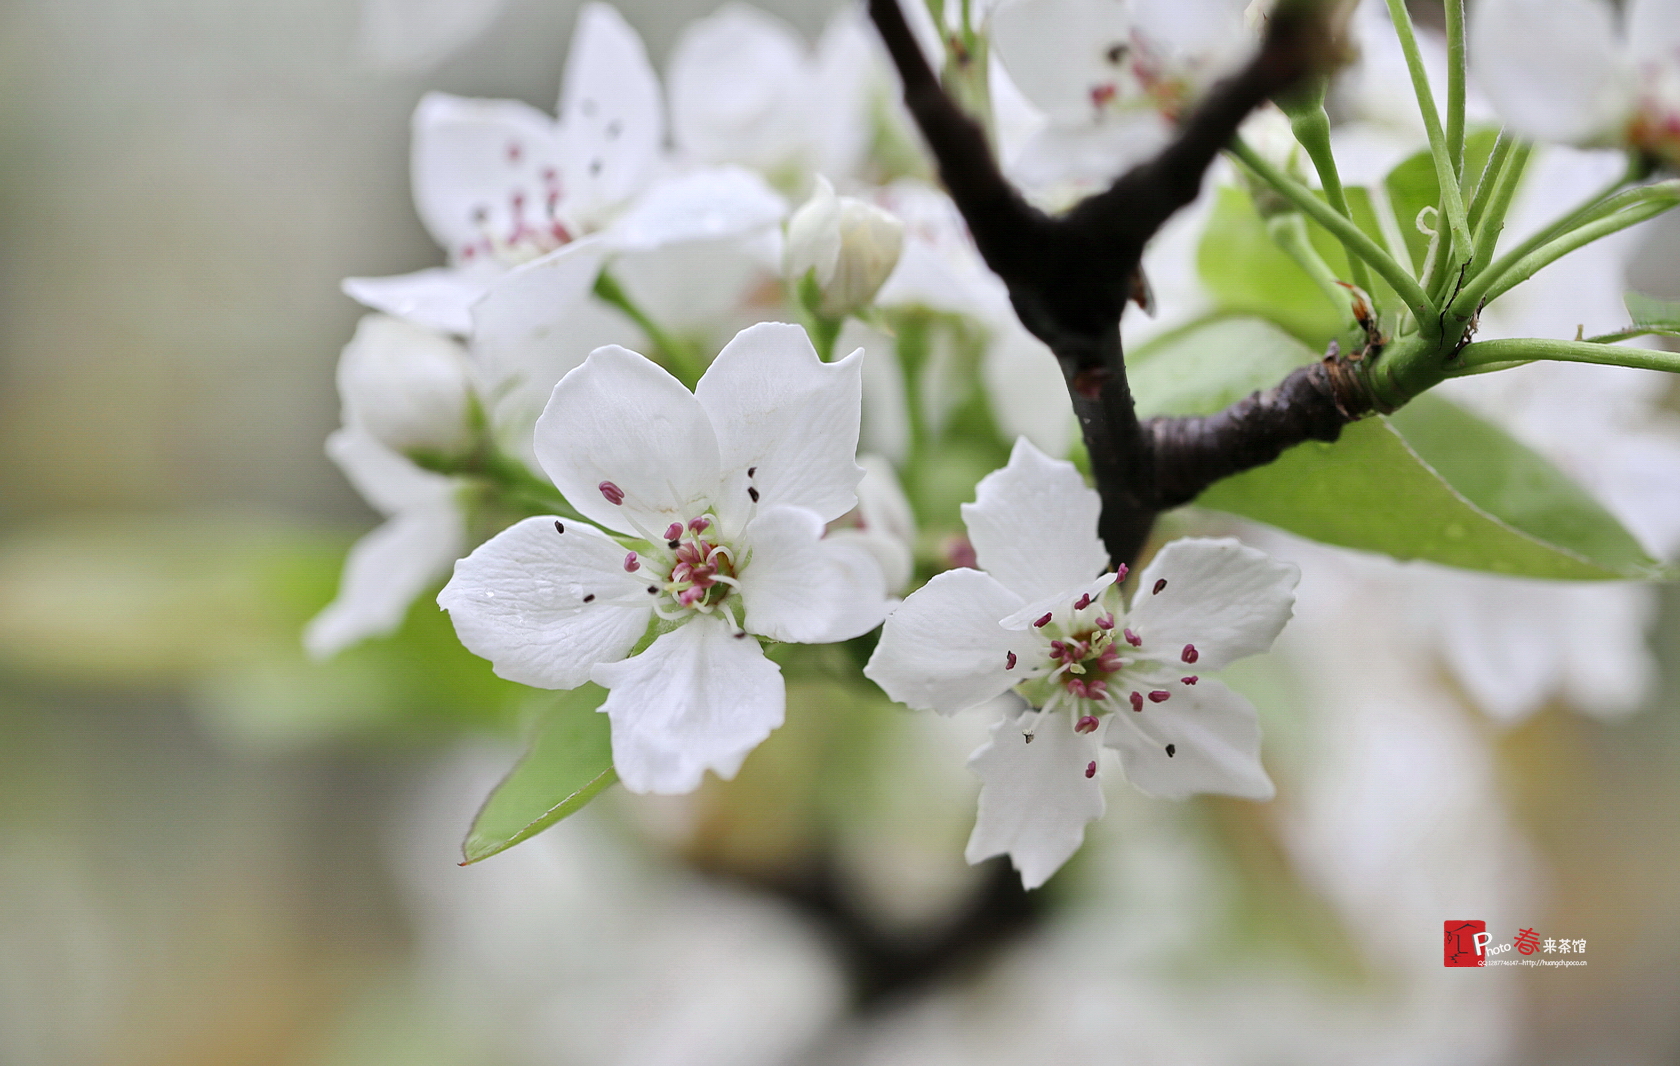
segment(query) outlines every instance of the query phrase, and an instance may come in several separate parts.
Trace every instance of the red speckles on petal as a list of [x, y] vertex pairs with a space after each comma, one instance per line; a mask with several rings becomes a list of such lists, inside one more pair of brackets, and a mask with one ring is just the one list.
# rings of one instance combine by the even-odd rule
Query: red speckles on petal
[[1092, 760], [1088, 764], [1085, 770], [1085, 776], [1087, 779], [1094, 778], [1097, 770], [1097, 765], [1096, 761]]
[[1195, 675], [1181, 677], [1181, 683], [1190, 686], [1194, 686], [1199, 682], [1199, 677]]
[[623, 490], [611, 481], [601, 481], [598, 486], [599, 491], [608, 502], [616, 506], [622, 505], [625, 497]]
[[1186, 644], [1182, 650], [1181, 655], [1181, 660], [1187, 664], [1193, 664], [1197, 662], [1199, 658], [1199, 653], [1193, 644]]

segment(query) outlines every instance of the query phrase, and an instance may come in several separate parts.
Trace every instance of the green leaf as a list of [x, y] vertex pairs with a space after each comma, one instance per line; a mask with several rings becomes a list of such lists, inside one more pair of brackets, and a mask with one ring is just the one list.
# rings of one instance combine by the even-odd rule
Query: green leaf
[[[1347, 426], [1337, 443], [1308, 442], [1287, 452], [1275, 462], [1213, 485], [1196, 504], [1252, 518], [1321, 542], [1470, 569], [1532, 577], [1579, 580], [1658, 577], [1662, 570], [1608, 512], [1549, 462], [1498, 429], [1436, 396], [1424, 395], [1390, 418], [1373, 418]], [[1130, 375], [1141, 415], [1213, 413], [1255, 390], [1271, 387], [1292, 369], [1317, 358], [1311, 350], [1270, 325], [1249, 318], [1213, 322], [1173, 335], [1139, 351]]]
[[1680, 302], [1664, 300], [1631, 291], [1624, 294], [1624, 300], [1634, 325], [1646, 331], [1680, 336]]
[[464, 865], [480, 861], [532, 837], [580, 809], [617, 779], [612, 763], [609, 721], [597, 709], [606, 698], [607, 690], [588, 684], [562, 695], [535, 732], [530, 748], [485, 802], [463, 844]]
[[1222, 312], [1264, 317], [1303, 339], [1319, 345], [1343, 331], [1343, 310], [1329, 300], [1308, 274], [1271, 240], [1248, 195], [1238, 188], [1226, 186], [1216, 190], [1216, 200], [1198, 249], [1196, 267]]

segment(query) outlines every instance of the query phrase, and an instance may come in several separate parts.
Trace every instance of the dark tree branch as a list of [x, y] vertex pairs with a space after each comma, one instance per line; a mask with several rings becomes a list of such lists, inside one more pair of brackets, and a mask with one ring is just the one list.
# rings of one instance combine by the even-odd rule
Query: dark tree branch
[[1182, 124], [1166, 149], [1060, 217], [1052, 217], [1029, 205], [1001, 174], [981, 127], [944, 93], [895, 0], [870, 0], [869, 11], [902, 78], [905, 100], [987, 265], [1003, 279], [1022, 325], [1047, 344], [1059, 360], [1082, 430], [1103, 505], [1100, 532], [1114, 565], [1130, 564], [1144, 545], [1158, 511], [1187, 502], [1214, 481], [1275, 459], [1284, 449], [1308, 439], [1334, 440], [1342, 425], [1372, 409], [1352, 365], [1336, 358], [1295, 373], [1277, 387], [1211, 417], [1139, 421], [1130, 395], [1118, 326], [1123, 309], [1131, 296], [1145, 244], [1172, 214], [1196, 198], [1206, 169], [1253, 109], [1313, 72], [1327, 68], [1333, 51], [1323, 3], [1305, 0], [1282, 3], [1273, 14], [1260, 50], [1241, 71], [1215, 86]]

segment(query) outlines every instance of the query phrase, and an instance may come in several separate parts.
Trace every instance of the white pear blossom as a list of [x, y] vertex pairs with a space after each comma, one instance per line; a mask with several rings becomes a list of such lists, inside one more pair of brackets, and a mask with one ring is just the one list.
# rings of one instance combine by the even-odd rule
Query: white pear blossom
[[821, 313], [833, 319], [847, 316], [870, 302], [896, 266], [902, 249], [904, 225], [896, 216], [878, 206], [850, 196], [837, 196], [830, 181], [818, 174], [811, 198], [791, 215], [788, 223], [784, 271], [796, 283], [811, 274], [819, 291]]
[[1230, 540], [1186, 539], [1167, 544], [1144, 571], [1129, 611], [1123, 606], [1116, 573], [1101, 574], [1108, 556], [1096, 533], [1101, 502], [1070, 463], [1049, 458], [1022, 439], [1006, 467], [987, 476], [962, 514], [981, 569], [956, 569], [938, 575], [891, 614], [865, 673], [897, 701], [951, 715], [1015, 691], [1029, 708], [1009, 714], [971, 761], [983, 782], [978, 819], [966, 853], [971, 863], [1007, 852], [1029, 888], [1039, 886], [1079, 847], [1086, 823], [1104, 812], [1098, 767], [1103, 746], [1118, 750], [1125, 776], [1147, 795], [1179, 799], [1202, 791], [1269, 799], [1274, 789], [1259, 759], [1260, 726], [1247, 700], [1205, 674], [1267, 649], [1290, 616], [1298, 570]]
[[[543, 468], [577, 511], [601, 527], [550, 517], [524, 519], [462, 559], [439, 598], [463, 643], [508, 679], [542, 688], [572, 688], [591, 680], [612, 690], [602, 709], [610, 718], [618, 777], [634, 792], [682, 793], [696, 788], [707, 768], [727, 779], [783, 719], [784, 693], [780, 672], [753, 637], [812, 644], [852, 638], [879, 625], [886, 608], [881, 568], [863, 546], [823, 538], [824, 526], [856, 504], [861, 352], [825, 365], [797, 326], [765, 322], [743, 331], [720, 353], [692, 393], [652, 361], [617, 346], [600, 348], [558, 384], [536, 429], [536, 454]], [[645, 650], [628, 658], [652, 624], [659, 634]]]
[[711, 165], [735, 163], [760, 169], [783, 181], [814, 170], [845, 178], [860, 168], [869, 146], [871, 105], [883, 80], [878, 48], [858, 6], [843, 6], [830, 20], [813, 52], [787, 23], [750, 5], [732, 2], [688, 25], [674, 48], [668, 70], [673, 139], [686, 161]]
[[426, 228], [447, 252], [451, 265], [394, 277], [346, 279], [345, 293], [373, 308], [454, 334], [472, 331], [471, 307], [507, 269], [553, 254], [585, 234], [601, 232], [610, 251], [631, 251], [674, 242], [747, 235], [775, 224], [785, 213], [786, 203], [757, 176], [739, 168], [717, 168], [669, 176], [664, 155], [665, 122], [659, 82], [638, 35], [610, 5], [591, 2], [581, 8], [566, 66], [557, 120], [519, 101], [467, 99], [433, 92], [422, 99], [413, 119], [412, 181], [417, 209]]
[[1630, 146], [1667, 161], [1670, 166], [1680, 165], [1680, 3], [1675, 0], [1629, 0], [1619, 19], [1612, 4], [1598, 0], [1483, 0], [1470, 9], [1470, 43], [1475, 75], [1502, 117], [1518, 131], [1535, 139], [1587, 146]]
[[367, 315], [361, 320], [339, 363], [337, 377], [345, 424], [359, 426], [385, 446], [399, 452], [428, 451], [450, 456], [468, 448], [473, 440], [471, 367], [466, 349], [448, 337], [387, 315]]
[[462, 487], [457, 479], [422, 469], [357, 426], [349, 425], [328, 437], [326, 451], [360, 493], [387, 520], [353, 545], [346, 560], [337, 597], [306, 626], [303, 643], [310, 656], [323, 659], [369, 637], [388, 635], [400, 627], [413, 600], [449, 572], [450, 565], [466, 550], [466, 520], [458, 498]]

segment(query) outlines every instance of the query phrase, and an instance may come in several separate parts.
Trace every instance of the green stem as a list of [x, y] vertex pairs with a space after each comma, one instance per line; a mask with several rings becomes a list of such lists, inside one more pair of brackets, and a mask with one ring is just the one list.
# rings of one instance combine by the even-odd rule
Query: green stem
[[[1632, 206], [1583, 225], [1548, 243], [1535, 247], [1528, 242], [1502, 257], [1471, 282], [1452, 303], [1451, 312], [1459, 321], [1467, 321], [1482, 302], [1490, 302], [1559, 258], [1587, 244], [1661, 214], [1680, 202], [1680, 197], [1671, 192], [1659, 197], [1646, 196]], [[1654, 186], [1634, 192], [1643, 192], [1658, 188]]]
[[1354, 321], [1351, 292], [1340, 284], [1328, 264], [1312, 245], [1309, 237], [1305, 218], [1297, 212], [1288, 212], [1268, 218], [1265, 223], [1268, 234], [1276, 245], [1293, 259], [1312, 279], [1331, 302], [1339, 308], [1350, 323]]
[[1466, 57], [1464, 11], [1463, 0], [1444, 0], [1447, 40], [1448, 74], [1446, 137], [1448, 156], [1462, 181], [1463, 171], [1465, 127], [1467, 66]]
[[654, 347], [661, 363], [678, 378], [691, 387], [697, 382], [706, 368], [692, 346], [674, 336], [660, 326], [635, 302], [609, 272], [603, 269], [597, 277], [594, 292], [600, 299], [624, 312], [647, 336]]
[[[1292, 129], [1297, 140], [1306, 151], [1318, 174], [1327, 200], [1331, 206], [1351, 222], [1353, 218], [1332, 152], [1329, 117], [1321, 105], [1314, 110], [1298, 112], [1291, 117]], [[1349, 256], [1350, 281], [1376, 300], [1367, 265], [1360, 258]]]
[[1467, 208], [1467, 224], [1474, 233], [1479, 226], [1495, 184], [1498, 180], [1505, 162], [1517, 140], [1507, 129], [1501, 129], [1484, 167]]
[[1459, 175], [1448, 150], [1447, 140], [1443, 131], [1405, 0], [1387, 0], [1388, 8], [1405, 56], [1422, 118], [1426, 129], [1440, 189], [1442, 209], [1447, 218], [1454, 249], [1462, 255], [1468, 255], [1472, 245], [1459, 183]]
[[1523, 142], [1511, 151], [1495, 180], [1495, 185], [1485, 202], [1485, 209], [1475, 235], [1475, 249], [1471, 259], [1472, 276], [1486, 269], [1486, 264], [1494, 263], [1494, 253], [1504, 222], [1532, 149], [1531, 143]]
[[1384, 278], [1413, 312], [1423, 330], [1435, 332], [1438, 328], [1436, 312], [1427, 295], [1417, 281], [1377, 244], [1351, 221], [1333, 210], [1304, 186], [1285, 175], [1239, 138], [1234, 138], [1228, 150], [1256, 174], [1336, 237], [1353, 257], [1362, 259]]
[[1673, 197], [1680, 192], [1680, 180], [1670, 180], [1616, 193], [1629, 179], [1629, 175], [1624, 174], [1584, 200], [1575, 208], [1541, 230], [1527, 238], [1503, 256], [1492, 268], [1513, 262], [1564, 234], [1585, 224], [1613, 214], [1630, 206], [1657, 198]]
[[1680, 353], [1659, 350], [1580, 341], [1564, 341], [1532, 338], [1491, 340], [1473, 343], [1465, 347], [1453, 361], [1449, 376], [1461, 376], [1492, 364], [1550, 360], [1630, 367], [1680, 373]]

